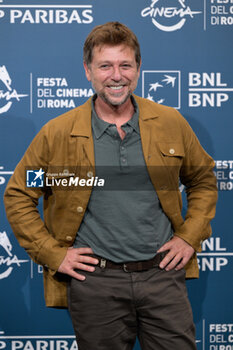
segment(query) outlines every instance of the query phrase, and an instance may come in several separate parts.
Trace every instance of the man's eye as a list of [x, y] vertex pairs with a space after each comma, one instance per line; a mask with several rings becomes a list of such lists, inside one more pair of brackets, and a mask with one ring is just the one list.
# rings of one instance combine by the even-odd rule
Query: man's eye
[[101, 65], [100, 68], [105, 69], [109, 68], [110, 66], [106, 64], [107, 65]]

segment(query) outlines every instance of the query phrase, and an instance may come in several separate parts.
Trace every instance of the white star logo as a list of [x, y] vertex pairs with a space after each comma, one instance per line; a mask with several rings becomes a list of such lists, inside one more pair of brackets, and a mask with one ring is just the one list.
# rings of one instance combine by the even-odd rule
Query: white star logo
[[163, 75], [167, 78], [162, 80], [162, 81], [166, 82], [167, 86], [169, 84], [171, 84], [173, 88], [175, 85], [175, 83], [176, 77], [174, 77], [167, 75]]
[[160, 82], [158, 82], [150, 84], [150, 88], [149, 91], [154, 90], [152, 91], [157, 91], [158, 86], [159, 87], [163, 87], [164, 86], [158, 83]]
[[155, 101], [153, 99], [153, 96], [152, 96], [148, 93], [147, 99], [151, 101]]
[[166, 99], [161, 99], [157, 101], [158, 104], [162, 104], [165, 100]]
[[36, 176], [35, 174], [35, 177], [33, 181], [37, 180], [39, 177], [41, 180], [42, 175], [45, 173], [42, 169], [41, 167], [40, 170], [36, 171], [35, 172]]

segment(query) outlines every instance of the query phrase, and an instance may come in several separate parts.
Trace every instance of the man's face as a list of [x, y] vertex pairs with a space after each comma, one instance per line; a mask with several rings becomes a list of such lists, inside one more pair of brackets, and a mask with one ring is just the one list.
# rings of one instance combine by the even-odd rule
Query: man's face
[[102, 46], [94, 47], [93, 52], [93, 58], [91, 64], [88, 66], [84, 63], [85, 70], [87, 79], [92, 82], [92, 84], [98, 96], [102, 98], [108, 105], [119, 106], [125, 103], [136, 88], [138, 79], [140, 74], [140, 66], [138, 69], [136, 63], [134, 50], [128, 46], [122, 45], [112, 46], [104, 45]]

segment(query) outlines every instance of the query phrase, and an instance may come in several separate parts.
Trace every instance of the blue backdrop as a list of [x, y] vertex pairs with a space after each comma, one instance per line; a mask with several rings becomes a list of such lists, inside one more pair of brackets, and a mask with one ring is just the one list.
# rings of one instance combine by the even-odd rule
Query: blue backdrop
[[[0, 349], [51, 350], [72, 350], [77, 349], [69, 316], [67, 310], [47, 309], [44, 305], [41, 267], [34, 264], [17, 242], [6, 219], [2, 198], [6, 184], [16, 165], [34, 136], [47, 121], [86, 101], [93, 92], [90, 84], [85, 77], [82, 62], [82, 48], [85, 38], [94, 26], [108, 21], [117, 20], [129, 26], [136, 34], [141, 45], [142, 57], [142, 70], [136, 93], [149, 99], [177, 108], [189, 122], [206, 150], [216, 161], [216, 173], [219, 189], [219, 198], [216, 218], [212, 221], [213, 236], [203, 244], [203, 251], [199, 255], [200, 279], [187, 282], [188, 289], [193, 309], [197, 332], [196, 341], [199, 350], [233, 350], [233, 307], [232, 303], [233, 287], [233, 248], [231, 232], [233, 176], [232, 118], [233, 94], [233, 74], [232, 70], [233, 54], [232, 36], [233, 14], [233, 0], [75, 0], [45, 0], [38, 6], [39, 1], [0, 0], [0, 193]], [[140, 350], [138, 342], [134, 348]]]

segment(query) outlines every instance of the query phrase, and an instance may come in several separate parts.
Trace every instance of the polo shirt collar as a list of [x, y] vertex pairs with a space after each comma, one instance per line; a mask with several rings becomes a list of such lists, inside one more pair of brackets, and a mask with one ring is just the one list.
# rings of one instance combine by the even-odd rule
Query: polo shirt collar
[[[110, 125], [114, 125], [99, 118], [95, 110], [95, 106], [94, 103], [97, 97], [96, 93], [91, 100], [92, 114], [92, 126], [93, 132], [96, 138], [99, 139]], [[131, 95], [132, 104], [133, 102], [135, 112], [134, 113], [131, 119], [123, 125], [127, 125], [128, 124], [139, 134], [140, 134], [138, 117], [139, 119], [139, 109], [136, 101], [134, 97], [132, 96]]]

